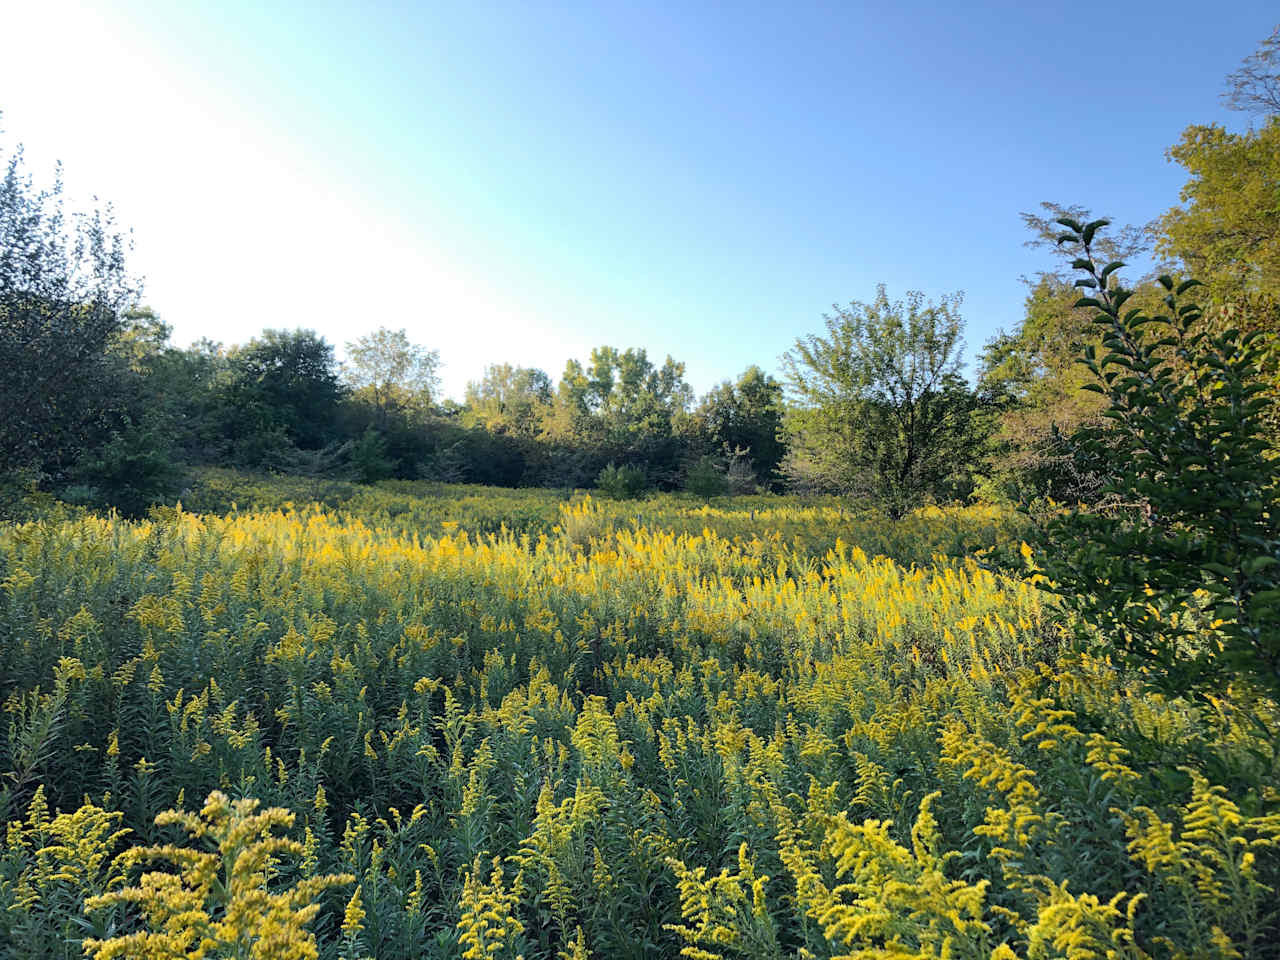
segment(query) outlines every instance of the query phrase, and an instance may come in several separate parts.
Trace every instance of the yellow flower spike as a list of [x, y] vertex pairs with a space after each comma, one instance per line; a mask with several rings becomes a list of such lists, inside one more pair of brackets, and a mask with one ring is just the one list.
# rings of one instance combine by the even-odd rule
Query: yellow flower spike
[[[314, 935], [305, 928], [320, 908], [314, 901], [326, 888], [355, 881], [351, 874], [307, 878], [291, 888], [272, 892], [267, 889], [267, 869], [282, 854], [298, 857], [306, 852], [303, 845], [272, 833], [293, 823], [293, 814], [276, 807], [256, 814], [258, 803], [250, 798], [231, 803], [221, 792], [211, 793], [199, 815], [168, 810], [156, 817], [157, 826], [180, 825], [193, 839], [206, 842], [196, 847], [161, 846], [132, 848], [121, 860], [130, 864], [151, 860], [169, 861], [179, 872], [144, 872], [136, 885], [89, 898], [84, 908], [91, 912], [108, 906], [133, 904], [142, 911], [144, 930], [106, 940], [85, 940], [85, 950], [96, 960], [135, 956], [187, 956], [200, 944], [194, 955], [204, 956], [226, 951], [235, 956], [251, 946], [254, 960], [315, 960], [317, 953]], [[201, 848], [213, 845], [216, 853]]]
[[362, 902], [362, 885], [357, 884], [349, 901], [346, 906], [341, 927], [342, 932], [346, 937], [353, 938], [363, 930], [363, 921], [366, 915]]

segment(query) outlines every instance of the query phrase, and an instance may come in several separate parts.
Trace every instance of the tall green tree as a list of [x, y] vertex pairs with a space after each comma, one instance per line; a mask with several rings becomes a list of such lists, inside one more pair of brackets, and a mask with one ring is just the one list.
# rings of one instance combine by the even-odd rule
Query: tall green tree
[[221, 399], [228, 435], [243, 450], [245, 459], [256, 460], [281, 444], [317, 450], [333, 440], [335, 418], [344, 392], [340, 383], [333, 348], [313, 331], [268, 329], [248, 343], [231, 350], [228, 359], [228, 378]]
[[1223, 97], [1228, 107], [1258, 117], [1258, 124], [1242, 132], [1232, 132], [1217, 124], [1189, 125], [1166, 155], [1185, 169], [1190, 177], [1181, 192], [1181, 206], [1174, 207], [1159, 221], [1159, 252], [1182, 265], [1206, 284], [1212, 297], [1219, 302], [1260, 295], [1275, 300], [1280, 292], [1280, 101], [1280, 27], [1227, 80], [1228, 88]]
[[642, 348], [621, 350], [607, 345], [593, 349], [587, 363], [570, 358], [559, 382], [553, 406], [545, 421], [544, 436], [558, 451], [556, 457], [562, 468], [547, 473], [554, 483], [591, 483], [607, 463], [643, 467], [652, 481], [668, 488], [678, 482], [684, 446], [683, 431], [693, 393], [684, 379], [684, 365], [669, 357], [658, 367]]
[[61, 471], [109, 428], [117, 412], [124, 366], [109, 348], [123, 329], [125, 312], [136, 303], [140, 285], [126, 270], [127, 236], [117, 229], [111, 209], [69, 215], [64, 208], [60, 174], [48, 188], [38, 188], [24, 166], [21, 146], [4, 157], [0, 188], [0, 372], [0, 473], [19, 471]]
[[1183, 205], [1172, 209], [1161, 219], [1160, 251], [1204, 279], [1219, 299], [1252, 294], [1280, 296], [1280, 142], [1280, 117], [1269, 117], [1259, 128], [1235, 134], [1217, 125], [1196, 125], [1185, 129], [1179, 142], [1169, 149], [1169, 157], [1187, 170], [1189, 178], [1181, 193]]
[[746, 455], [759, 482], [772, 487], [778, 480], [776, 473], [786, 449], [780, 437], [784, 403], [783, 384], [754, 365], [743, 372], [736, 381], [724, 381], [708, 392], [694, 412], [694, 420], [710, 453], [727, 456]]
[[881, 284], [872, 303], [853, 302], [825, 316], [827, 334], [802, 337], [782, 359], [792, 400], [784, 422], [789, 451], [785, 469], [796, 484], [872, 497], [896, 517], [930, 499], [947, 499], [963, 491], [975, 443], [975, 397], [962, 376], [960, 293], [929, 303], [920, 292], [909, 292], [905, 300], [891, 301]]
[[555, 429], [559, 432], [623, 448], [642, 438], [670, 434], [674, 419], [687, 410], [693, 395], [684, 378], [684, 364], [667, 357], [661, 366], [655, 366], [644, 349], [619, 349], [606, 345], [593, 349], [586, 365], [575, 359], [568, 360], [557, 391]]
[[374, 411], [377, 428], [385, 431], [392, 416], [424, 412], [429, 410], [439, 390], [440, 353], [410, 341], [405, 329], [381, 328], [346, 344], [347, 359], [343, 366], [343, 373], [355, 399], [370, 405]]
[[550, 411], [554, 394], [551, 378], [541, 369], [524, 367], [504, 363], [487, 366], [481, 381], [469, 383], [466, 392], [467, 421], [497, 432], [526, 437], [535, 437], [542, 428], [544, 419]]

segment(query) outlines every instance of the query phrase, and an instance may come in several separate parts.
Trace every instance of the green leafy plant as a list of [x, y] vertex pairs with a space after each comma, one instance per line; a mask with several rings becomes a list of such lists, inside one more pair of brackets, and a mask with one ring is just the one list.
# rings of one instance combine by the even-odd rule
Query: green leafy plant
[[388, 456], [386, 440], [382, 434], [370, 426], [360, 439], [353, 443], [350, 450], [350, 461], [356, 479], [364, 483], [373, 483], [391, 476], [396, 467], [395, 461]]
[[1140, 669], [1151, 685], [1173, 694], [1211, 694], [1245, 682], [1264, 694], [1280, 695], [1280, 516], [1276, 467], [1265, 439], [1270, 396], [1260, 373], [1267, 347], [1260, 335], [1210, 329], [1199, 307], [1186, 298], [1198, 283], [1160, 277], [1166, 311], [1153, 315], [1125, 307], [1131, 295], [1118, 281], [1119, 260], [1100, 266], [1093, 256], [1094, 239], [1107, 220], [1083, 224], [1063, 217], [1061, 242], [1079, 244], [1084, 253], [1072, 265], [1085, 275], [1076, 284], [1090, 293], [1077, 304], [1097, 311], [1104, 354], [1087, 346], [1082, 361], [1098, 379], [1086, 387], [1107, 399], [1103, 425], [1083, 428], [1074, 438], [1082, 452], [1111, 464], [1099, 507], [1069, 510], [1047, 524], [1044, 572], [1085, 639], [1100, 644], [1127, 665]]
[[698, 497], [707, 498], [726, 495], [729, 491], [729, 483], [726, 474], [716, 462], [714, 458], [705, 456], [692, 463], [686, 472], [685, 489]]
[[630, 465], [618, 466], [610, 462], [597, 476], [597, 487], [601, 493], [613, 499], [636, 499], [647, 487], [647, 478], [644, 469]]
[[852, 494], [879, 504], [894, 520], [931, 501], [945, 502], [966, 494], [970, 482], [965, 475], [976, 458], [979, 431], [974, 417], [977, 401], [962, 375], [962, 294], [958, 293], [930, 302], [918, 291], [910, 291], [904, 300], [891, 301], [883, 283], [871, 303], [854, 302], [825, 317], [827, 334], [803, 337], [781, 358], [792, 400], [782, 425], [790, 447], [782, 468], [795, 489]]

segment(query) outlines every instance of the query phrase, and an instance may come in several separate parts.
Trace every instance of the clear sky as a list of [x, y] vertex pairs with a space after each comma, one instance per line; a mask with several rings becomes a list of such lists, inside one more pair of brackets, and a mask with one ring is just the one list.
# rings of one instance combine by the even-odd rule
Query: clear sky
[[1026, 249], [1019, 214], [1045, 200], [1084, 204], [1124, 222], [1145, 222], [1174, 204], [1184, 177], [1162, 154], [1189, 122], [1243, 122], [1219, 104], [1224, 79], [1280, 20], [1274, 0], [1211, 2], [735, 3], [299, 3], [39, 0], [6, 9], [0, 87], [4, 148], [25, 142], [30, 169], [45, 176], [61, 158], [70, 194], [109, 199], [136, 239], [132, 265], [180, 344], [205, 335], [231, 345], [268, 326], [314, 328], [337, 346], [377, 326], [406, 327], [414, 340], [441, 350], [445, 391], [457, 397], [490, 361], [540, 366], [557, 378], [566, 360], [604, 342], [682, 360], [698, 393], [756, 362], [770, 371], [797, 336], [819, 330], [831, 303], [871, 299], [879, 281], [892, 293], [964, 291], [969, 354], [1021, 316], [1024, 276], [1050, 264], [1043, 253]]

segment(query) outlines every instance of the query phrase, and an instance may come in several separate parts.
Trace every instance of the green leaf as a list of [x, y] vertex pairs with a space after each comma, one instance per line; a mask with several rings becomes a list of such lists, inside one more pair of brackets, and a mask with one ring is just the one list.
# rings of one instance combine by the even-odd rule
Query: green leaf
[[1275, 556], [1263, 555], [1251, 559], [1243, 565], [1244, 572], [1250, 575], [1255, 575], [1268, 567], [1280, 564], [1280, 561]]
[[1109, 225], [1110, 221], [1106, 219], [1098, 219], [1084, 226], [1082, 233], [1082, 240], [1086, 245], [1091, 244], [1094, 236], [1098, 229]]

